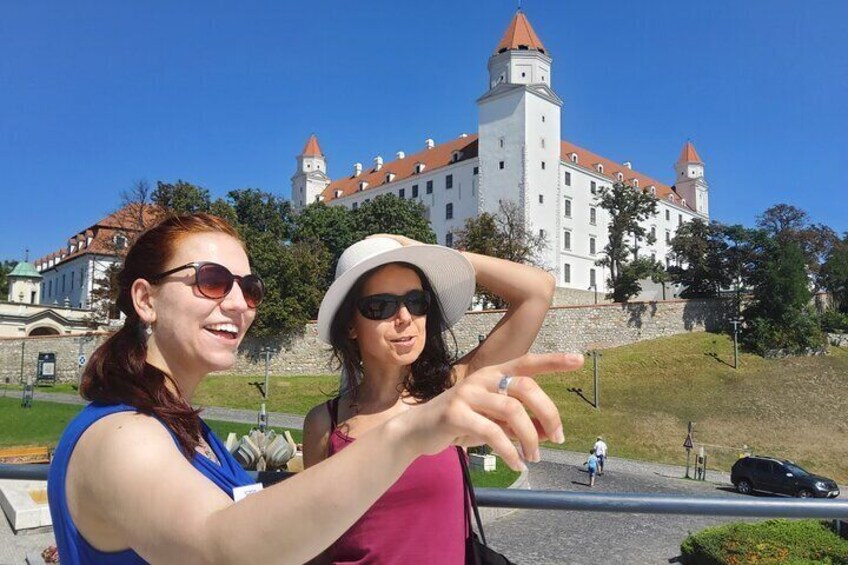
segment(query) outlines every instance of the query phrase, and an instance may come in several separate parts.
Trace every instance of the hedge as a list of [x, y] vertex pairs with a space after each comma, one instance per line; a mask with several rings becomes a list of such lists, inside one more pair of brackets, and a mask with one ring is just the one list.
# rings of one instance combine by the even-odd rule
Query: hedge
[[748, 564], [767, 565], [775, 564], [806, 565], [815, 564], [848, 565], [848, 541], [838, 536], [827, 521], [774, 519], [758, 523], [735, 523], [709, 528], [689, 536], [681, 545], [681, 562], [690, 565], [744, 565]]

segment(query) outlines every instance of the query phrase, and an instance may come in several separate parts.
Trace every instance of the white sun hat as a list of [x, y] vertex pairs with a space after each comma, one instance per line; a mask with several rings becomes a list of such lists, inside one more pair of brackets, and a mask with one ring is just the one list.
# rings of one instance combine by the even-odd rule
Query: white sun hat
[[427, 278], [442, 307], [446, 329], [452, 327], [468, 309], [475, 290], [476, 280], [474, 268], [468, 260], [456, 250], [444, 246], [423, 244], [404, 246], [394, 239], [383, 237], [372, 237], [353, 244], [342, 253], [337, 266], [335, 280], [326, 293], [319, 308], [317, 325], [320, 339], [329, 345], [331, 325], [338, 309], [351, 289], [362, 275], [382, 265], [399, 262], [411, 264], [419, 268]]

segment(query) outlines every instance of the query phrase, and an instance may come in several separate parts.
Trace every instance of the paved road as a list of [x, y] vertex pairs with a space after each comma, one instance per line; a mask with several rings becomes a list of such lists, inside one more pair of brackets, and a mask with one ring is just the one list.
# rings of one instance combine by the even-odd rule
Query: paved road
[[[740, 520], [736, 518], [638, 514], [623, 514], [562, 511], [518, 510], [487, 525], [485, 529], [491, 545], [517, 563], [595, 565], [601, 563], [666, 564], [678, 555], [680, 543], [689, 533], [712, 525]], [[595, 487], [588, 489], [588, 476], [581, 465], [585, 454], [543, 452], [543, 462], [531, 466], [531, 488], [583, 492], [621, 492], [679, 494], [709, 496], [739, 496], [713, 483], [671, 478], [671, 475], [682, 476], [679, 468], [611, 459], [608, 463], [605, 474], [597, 478]], [[550, 461], [555, 455], [558, 462]], [[716, 481], [723, 477], [717, 474]]]

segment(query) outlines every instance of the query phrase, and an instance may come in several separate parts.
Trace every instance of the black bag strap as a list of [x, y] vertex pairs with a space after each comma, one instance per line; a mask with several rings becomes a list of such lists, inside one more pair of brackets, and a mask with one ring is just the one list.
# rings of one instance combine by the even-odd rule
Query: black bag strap
[[338, 424], [338, 411], [339, 407], [340, 397], [336, 397], [326, 402], [327, 407], [331, 420], [331, 427], [330, 432], [334, 431]]
[[466, 523], [469, 529], [469, 537], [472, 531], [469, 506], [473, 511], [480, 539], [483, 545], [487, 545], [485, 536], [473, 487], [471, 482], [469, 469], [466, 460], [466, 454], [462, 447], [456, 446], [459, 459], [463, 474], [463, 479], [465, 494], [464, 500]]

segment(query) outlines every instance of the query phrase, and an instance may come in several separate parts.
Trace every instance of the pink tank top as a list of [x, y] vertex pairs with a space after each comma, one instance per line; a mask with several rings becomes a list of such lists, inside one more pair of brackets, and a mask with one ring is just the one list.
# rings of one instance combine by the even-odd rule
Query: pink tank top
[[[464, 511], [464, 489], [461, 469], [456, 448], [449, 447], [434, 456], [421, 456], [412, 463], [401, 476], [350, 529], [337, 540], [331, 549], [332, 563], [337, 564], [443, 564], [447, 565], [464, 563], [466, 530]], [[333, 455], [353, 442], [354, 438], [347, 436], [336, 427], [335, 401], [328, 402], [334, 429], [330, 437], [329, 456]]]

